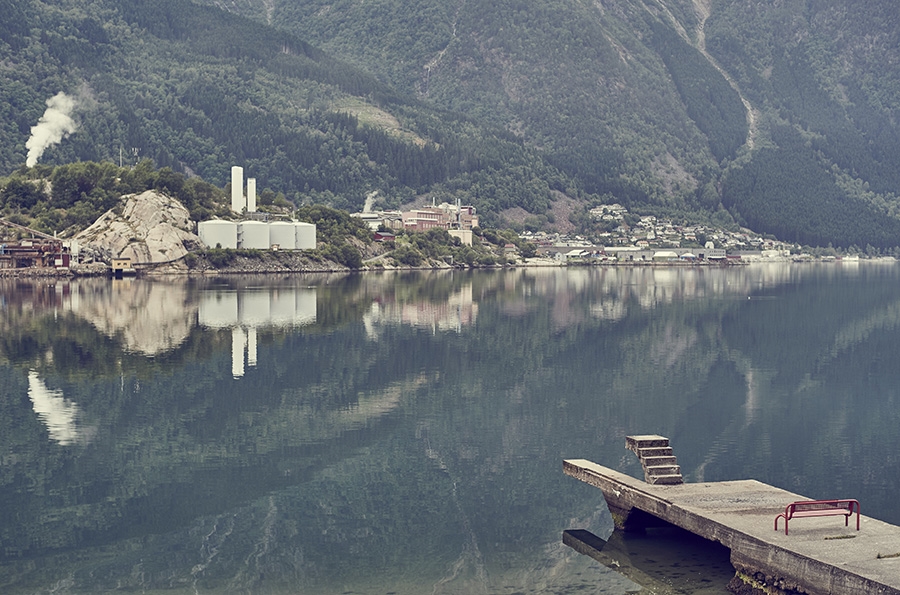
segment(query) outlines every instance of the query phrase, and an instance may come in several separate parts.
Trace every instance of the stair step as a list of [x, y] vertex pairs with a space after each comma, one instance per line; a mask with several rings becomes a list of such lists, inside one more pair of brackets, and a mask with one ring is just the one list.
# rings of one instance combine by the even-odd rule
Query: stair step
[[638, 435], [634, 436], [626, 436], [626, 448], [635, 452], [640, 448], [659, 447], [665, 447], [669, 446], [669, 439], [662, 436], [654, 435]]
[[654, 476], [677, 475], [681, 475], [680, 466], [676, 465], [662, 465], [658, 466], [650, 466], [644, 467], [645, 476], [650, 477]]
[[676, 475], [656, 475], [647, 477], [648, 481], [647, 483], [661, 485], [679, 485], [684, 483], [682, 475], [680, 473]]
[[649, 457], [664, 456], [673, 456], [673, 449], [670, 447], [650, 447], [648, 448], [640, 448], [636, 454], [642, 459]]
[[640, 460], [643, 466], [648, 467], [655, 466], [668, 465], [672, 466], [677, 464], [677, 458], [674, 456], [649, 456], [651, 457], [641, 456]]

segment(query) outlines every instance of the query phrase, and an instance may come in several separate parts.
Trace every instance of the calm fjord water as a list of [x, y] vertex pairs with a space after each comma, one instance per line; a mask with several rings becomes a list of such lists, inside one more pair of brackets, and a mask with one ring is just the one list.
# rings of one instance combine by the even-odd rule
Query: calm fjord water
[[[640, 588], [622, 574], [562, 545], [563, 530], [584, 528], [606, 539], [613, 528], [600, 492], [561, 474], [562, 458], [587, 458], [640, 478], [640, 465], [623, 447], [628, 433], [657, 433], [670, 437], [687, 482], [753, 478], [815, 498], [857, 497], [865, 514], [899, 524], [900, 430], [900, 266], [864, 262], [856, 265], [757, 265], [729, 268], [598, 268], [312, 276], [195, 280], [0, 280], [0, 593], [91, 593], [116, 591], [174, 593], [626, 593]], [[681, 592], [722, 593], [720, 560], [696, 564], [687, 551], [662, 539], [649, 543], [629, 561]]]

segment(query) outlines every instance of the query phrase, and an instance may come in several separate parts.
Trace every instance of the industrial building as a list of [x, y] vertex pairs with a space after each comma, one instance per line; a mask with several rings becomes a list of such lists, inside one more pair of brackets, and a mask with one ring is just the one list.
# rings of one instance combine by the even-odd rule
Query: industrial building
[[13, 236], [17, 233], [26, 233], [32, 237], [24, 239], [4, 239], [4, 234], [0, 233], [0, 269], [43, 268], [51, 268], [64, 269], [69, 267], [71, 262], [71, 250], [66, 244], [50, 235], [19, 225], [4, 219], [0, 219], [0, 228], [4, 227], [14, 230]]
[[238, 222], [222, 220], [210, 220], [198, 223], [198, 235], [205, 246], [209, 248], [251, 249], [267, 250], [271, 249], [292, 250], [310, 250], [316, 248], [316, 228], [314, 224], [303, 222], [278, 222], [244, 221]]

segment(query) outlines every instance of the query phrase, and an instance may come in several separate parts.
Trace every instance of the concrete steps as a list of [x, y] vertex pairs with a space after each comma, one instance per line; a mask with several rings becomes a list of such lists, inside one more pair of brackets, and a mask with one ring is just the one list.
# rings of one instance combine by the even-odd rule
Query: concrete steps
[[645, 474], [645, 482], [651, 484], [676, 485], [683, 483], [683, 477], [672, 448], [670, 447], [668, 438], [656, 435], [638, 435], [626, 437], [626, 449], [630, 450], [638, 456]]

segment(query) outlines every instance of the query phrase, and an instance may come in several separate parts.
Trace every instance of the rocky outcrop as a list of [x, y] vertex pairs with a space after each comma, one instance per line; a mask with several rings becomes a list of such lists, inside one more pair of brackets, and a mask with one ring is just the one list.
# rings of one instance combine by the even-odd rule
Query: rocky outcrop
[[134, 264], [149, 264], [170, 262], [183, 258], [189, 251], [200, 248], [200, 239], [194, 232], [194, 225], [187, 210], [180, 202], [156, 191], [149, 190], [140, 194], [123, 196], [121, 203], [103, 215], [89, 227], [77, 235], [75, 239], [85, 252], [91, 253], [108, 262], [113, 258], [130, 258]]

